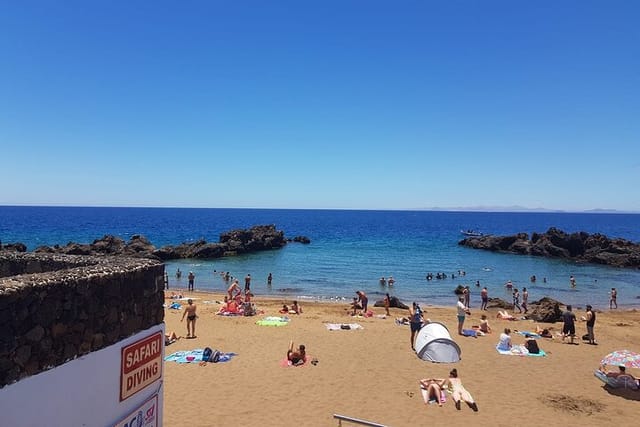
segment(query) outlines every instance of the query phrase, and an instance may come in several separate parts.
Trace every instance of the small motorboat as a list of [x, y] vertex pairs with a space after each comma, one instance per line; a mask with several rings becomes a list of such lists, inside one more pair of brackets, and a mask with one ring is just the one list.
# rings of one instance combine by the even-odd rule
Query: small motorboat
[[466, 236], [471, 237], [479, 237], [483, 236], [483, 233], [480, 232], [475, 230], [467, 229], [469, 230], [461, 230], [461, 233]]

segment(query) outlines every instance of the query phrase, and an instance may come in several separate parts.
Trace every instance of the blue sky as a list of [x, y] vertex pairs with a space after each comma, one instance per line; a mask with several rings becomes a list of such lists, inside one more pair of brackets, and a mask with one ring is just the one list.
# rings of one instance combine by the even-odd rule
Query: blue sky
[[571, 210], [599, 208], [640, 211], [640, 1], [331, 1], [128, 1], [50, 1], [5, 2], [0, 18], [0, 147], [3, 181], [0, 187], [0, 205], [134, 206], [395, 209], [479, 206], [518, 206]]

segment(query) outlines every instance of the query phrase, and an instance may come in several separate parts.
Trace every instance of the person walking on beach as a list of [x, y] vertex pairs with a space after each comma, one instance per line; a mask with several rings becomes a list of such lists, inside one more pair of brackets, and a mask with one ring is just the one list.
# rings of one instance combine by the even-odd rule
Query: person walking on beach
[[194, 282], [195, 276], [193, 272], [191, 271], [190, 270], [188, 277], [188, 289], [189, 291], [193, 291], [194, 289]]
[[596, 341], [595, 343], [594, 327], [596, 319], [596, 313], [592, 309], [592, 305], [586, 305], [586, 323], [588, 339], [588, 344], [593, 345], [597, 345]]
[[164, 285], [165, 289], [169, 289], [169, 279], [168, 274], [165, 270], [164, 277]]
[[182, 317], [181, 322], [184, 321], [185, 316], [187, 316], [187, 334], [186, 338], [196, 338], [195, 332], [196, 318], [197, 320], [196, 309], [196, 305], [194, 304], [192, 299], [188, 299], [188, 304], [184, 312]]
[[481, 290], [481, 297], [482, 301], [481, 306], [481, 310], [487, 311], [488, 297], [488, 290], [486, 286]]
[[463, 335], [463, 327], [466, 315], [470, 315], [471, 314], [468, 308], [466, 307], [465, 306], [464, 301], [464, 297], [460, 296], [457, 303], [457, 311], [458, 329], [458, 333], [459, 335]]
[[522, 308], [524, 309], [524, 313], [525, 315], [528, 311], [527, 304], [528, 306], [528, 299], [529, 295], [526, 287], [523, 288], [522, 299]]
[[617, 292], [616, 288], [611, 288], [609, 305], [610, 303], [610, 309], [611, 309], [615, 308], [613, 306], [615, 305], [616, 310], [618, 308], [617, 301]]
[[568, 335], [570, 338], [570, 344], [578, 344], [574, 342], [575, 336], [575, 327], [576, 315], [572, 312], [572, 308], [571, 304], [566, 306], [566, 311], [563, 312], [562, 317], [564, 323], [563, 327], [562, 336], [563, 343]]
[[520, 296], [519, 292], [517, 288], [515, 288], [513, 289], [513, 293], [512, 295], [513, 299], [514, 313], [516, 308], [519, 310], [519, 313], [522, 313], [522, 309], [520, 305]]
[[390, 316], [390, 310], [389, 312], [390, 304], [390, 298], [389, 293], [386, 293], [383, 301], [385, 310], [387, 316]]
[[245, 277], [245, 284], [244, 288], [245, 292], [248, 290], [250, 290], [251, 280], [251, 275], [249, 274], [248, 273]]
[[410, 340], [411, 344], [411, 348], [415, 351], [414, 341], [416, 333], [421, 329], [424, 323], [423, 311], [418, 304], [414, 301], [412, 305], [409, 309], [410, 319], [410, 325], [411, 335]]

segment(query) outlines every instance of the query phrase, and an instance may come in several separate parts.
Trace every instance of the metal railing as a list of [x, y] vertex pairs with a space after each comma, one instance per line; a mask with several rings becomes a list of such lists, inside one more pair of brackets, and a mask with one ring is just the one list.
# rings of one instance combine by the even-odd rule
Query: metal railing
[[373, 427], [386, 427], [385, 425], [356, 418], [346, 416], [337, 414], [333, 414], [333, 418], [338, 420], [338, 426], [342, 426], [342, 421], [344, 421], [356, 424], [368, 426]]

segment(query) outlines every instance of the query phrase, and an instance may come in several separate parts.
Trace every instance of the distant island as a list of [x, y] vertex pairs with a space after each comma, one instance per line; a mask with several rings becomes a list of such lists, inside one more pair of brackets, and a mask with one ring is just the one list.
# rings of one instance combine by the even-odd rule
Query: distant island
[[581, 262], [629, 268], [640, 268], [640, 244], [621, 238], [610, 238], [601, 234], [591, 234], [584, 232], [568, 233], [552, 227], [545, 233], [532, 233], [530, 240], [527, 233], [520, 233], [508, 236], [501, 236], [487, 235], [476, 237], [469, 237], [462, 240], [457, 244], [471, 248], [525, 255], [559, 258]]
[[585, 210], [567, 210], [543, 208], [541, 207], [535, 208], [531, 208], [515, 205], [511, 206], [480, 206], [458, 207], [437, 207], [423, 208], [419, 210], [450, 212], [493, 212], [516, 213], [579, 213], [598, 214], [602, 213], [607, 214], [638, 214], [638, 211], [628, 211], [613, 209], [597, 208]]

